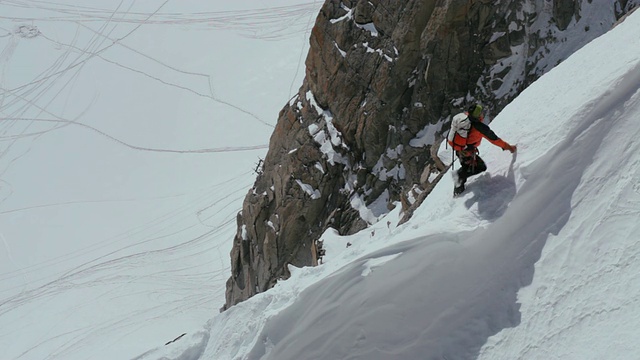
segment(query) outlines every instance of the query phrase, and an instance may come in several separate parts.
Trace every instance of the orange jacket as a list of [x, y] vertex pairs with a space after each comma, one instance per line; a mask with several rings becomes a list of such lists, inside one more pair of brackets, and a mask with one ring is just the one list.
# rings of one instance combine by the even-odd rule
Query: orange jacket
[[511, 145], [510, 145], [498, 137], [490, 128], [490, 127], [482, 122], [483, 118], [477, 119], [472, 118], [474, 117], [469, 117], [471, 124], [471, 129], [467, 137], [467, 146], [471, 146], [477, 148], [480, 144], [483, 138], [485, 138], [493, 144], [505, 150], [511, 149]]

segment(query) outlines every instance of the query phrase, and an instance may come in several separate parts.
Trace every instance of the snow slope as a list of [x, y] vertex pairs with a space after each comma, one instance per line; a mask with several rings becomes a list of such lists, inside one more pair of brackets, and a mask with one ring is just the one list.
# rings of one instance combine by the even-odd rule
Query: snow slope
[[[491, 127], [507, 141], [518, 144], [519, 152], [514, 156], [486, 143], [480, 148], [490, 170], [470, 182], [464, 197], [452, 199], [452, 179], [442, 180], [409, 222], [396, 228], [397, 210], [371, 228], [350, 237], [340, 237], [329, 230], [324, 237], [328, 250], [324, 265], [314, 268], [293, 269], [293, 278], [213, 318], [201, 332], [181, 342], [149, 352], [142, 359], [160, 358], [185, 359], [197, 348], [203, 359], [616, 359], [637, 359], [640, 352], [639, 334], [640, 252], [640, 146], [638, 121], [640, 110], [640, 13], [636, 13], [610, 32], [593, 41], [527, 89], [496, 118]], [[198, 337], [209, 335], [207, 346], [199, 348]]]
[[470, 183], [466, 196], [453, 200], [451, 179], [445, 178], [409, 222], [397, 228], [397, 209], [368, 230], [346, 238], [329, 231], [323, 236], [328, 251], [323, 266], [292, 270], [293, 278], [220, 314], [237, 209], [254, 180], [253, 169], [266, 144], [278, 111], [301, 83], [309, 29], [322, 2], [289, 0], [228, 2], [108, 1], [93, 0], [76, 3], [15, 1], [0, 3], [0, 347], [3, 359], [391, 359], [637, 359], [638, 287], [638, 220], [640, 213], [638, 127], [635, 121], [640, 113], [639, 13], [607, 34], [597, 39], [534, 84], [499, 115], [491, 125], [498, 134], [521, 148], [515, 157], [485, 143], [481, 150], [490, 170]]
[[183, 333], [196, 331], [224, 304], [224, 285], [229, 273], [229, 252], [236, 227], [235, 216], [253, 182], [255, 165], [263, 155], [279, 111], [302, 83], [309, 33], [321, 1], [288, 0], [227, 2], [213, 1], [29, 1], [0, 2], [0, 344], [1, 359], [118, 359], [134, 357]]

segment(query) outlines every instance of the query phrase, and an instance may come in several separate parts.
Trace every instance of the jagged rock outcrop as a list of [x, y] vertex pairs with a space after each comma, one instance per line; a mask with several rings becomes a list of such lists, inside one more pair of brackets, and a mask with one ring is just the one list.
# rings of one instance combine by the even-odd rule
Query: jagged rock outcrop
[[227, 283], [226, 308], [270, 288], [280, 279], [288, 277], [288, 264], [299, 267], [318, 264], [316, 241], [329, 226], [343, 234], [359, 231], [388, 211], [401, 198], [405, 204], [428, 189], [445, 167], [432, 159], [430, 150], [438, 144], [451, 115], [471, 101], [482, 101], [489, 110], [488, 118], [497, 113], [528, 85], [584, 44], [608, 30], [616, 20], [638, 4], [640, 0], [517, 0], [503, 1], [481, 0], [327, 0], [321, 9], [310, 37], [311, 46], [306, 62], [306, 76], [298, 94], [281, 111], [260, 173], [237, 218], [238, 228], [231, 254], [232, 274]]

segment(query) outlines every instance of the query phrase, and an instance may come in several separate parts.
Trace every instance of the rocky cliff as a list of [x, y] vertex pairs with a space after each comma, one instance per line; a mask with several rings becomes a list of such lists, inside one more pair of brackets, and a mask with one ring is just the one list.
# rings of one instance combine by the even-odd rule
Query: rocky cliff
[[317, 264], [321, 251], [317, 241], [329, 226], [346, 235], [363, 229], [390, 210], [399, 199], [408, 208], [419, 194], [426, 194], [445, 169], [431, 155], [447, 128], [450, 117], [472, 101], [481, 101], [488, 110], [489, 120], [532, 82], [587, 42], [610, 29], [616, 20], [638, 4], [639, 0], [327, 0], [320, 11], [310, 37], [311, 46], [306, 62], [306, 76], [298, 94], [281, 111], [262, 168], [237, 217], [238, 228], [231, 254], [232, 273], [227, 285], [225, 309], [271, 287], [278, 281], [288, 277], [288, 265], [299, 267]]

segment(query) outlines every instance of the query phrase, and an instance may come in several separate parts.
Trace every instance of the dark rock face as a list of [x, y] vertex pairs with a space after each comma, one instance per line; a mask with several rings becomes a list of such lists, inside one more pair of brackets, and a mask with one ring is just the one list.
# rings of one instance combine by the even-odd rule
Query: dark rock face
[[562, 30], [566, 30], [571, 21], [576, 17], [579, 19], [580, 14], [579, 10], [580, 2], [579, 0], [556, 0], [553, 4], [553, 10], [554, 18], [559, 29]]
[[[426, 179], [445, 170], [444, 166], [433, 159], [431, 154], [446, 131], [449, 118], [470, 101], [481, 101], [489, 109], [489, 117], [496, 114], [528, 85], [584, 44], [609, 29], [613, 23], [640, 2], [631, 0], [525, 0], [496, 1], [490, 0], [327, 0], [320, 11], [310, 37], [311, 48], [306, 61], [306, 77], [298, 94], [280, 113], [261, 172], [244, 202], [231, 254], [232, 274], [227, 283], [226, 308], [268, 289], [279, 280], [289, 277], [288, 265], [299, 267], [318, 264], [317, 240], [329, 226], [343, 235], [364, 229], [392, 207], [391, 203], [402, 199], [403, 204], [434, 186]], [[582, 23], [581, 12], [595, 9], [604, 12], [596, 24]]]

